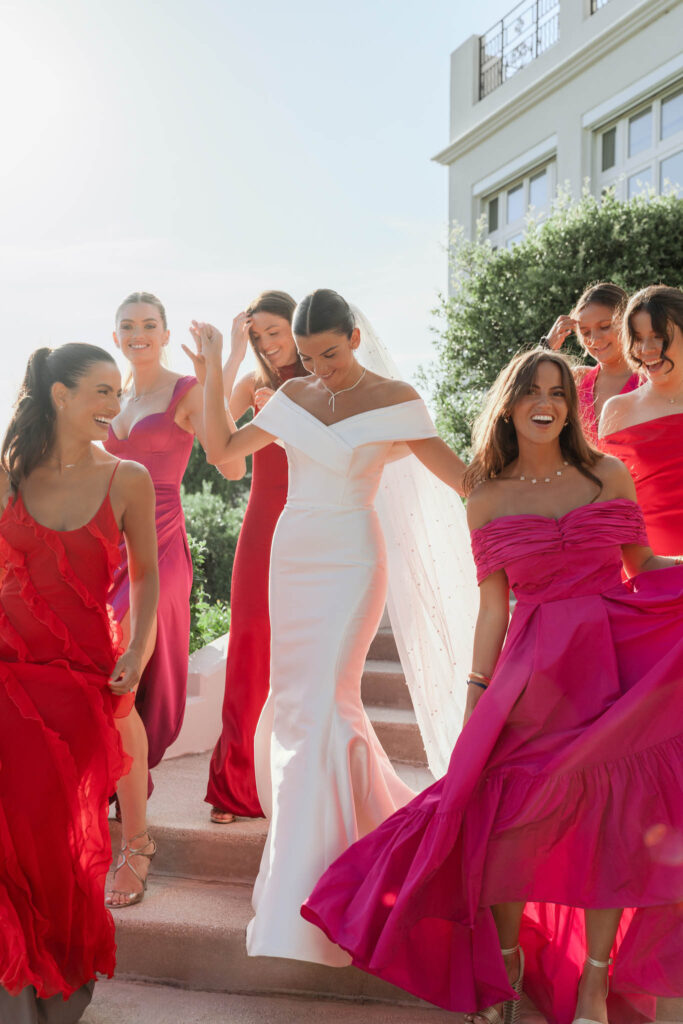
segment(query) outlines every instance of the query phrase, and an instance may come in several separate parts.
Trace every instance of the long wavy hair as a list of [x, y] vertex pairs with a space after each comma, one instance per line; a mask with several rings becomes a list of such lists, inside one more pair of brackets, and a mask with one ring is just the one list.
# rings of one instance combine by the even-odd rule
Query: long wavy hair
[[20, 483], [50, 452], [54, 443], [56, 428], [56, 412], [50, 389], [54, 383], [60, 382], [70, 389], [74, 388], [92, 365], [99, 362], [108, 362], [116, 366], [114, 358], [104, 349], [90, 344], [69, 343], [53, 350], [46, 347], [35, 350], [29, 358], [25, 374], [3, 442], [0, 458], [1, 464], [9, 476], [12, 487], [16, 491]]
[[[270, 314], [286, 320], [291, 326], [296, 305], [295, 301], [287, 292], [275, 290], [268, 290], [259, 294], [248, 306], [245, 312], [250, 317], [261, 312]], [[259, 365], [256, 373], [255, 384], [256, 388], [265, 386], [277, 391], [282, 383], [282, 379], [277, 369], [257, 347], [250, 332], [249, 338], [252, 349]], [[305, 376], [307, 373], [297, 352], [296, 360], [297, 368], [294, 376]]]
[[519, 454], [518, 440], [511, 414], [520, 399], [529, 393], [541, 362], [551, 362], [559, 368], [567, 404], [567, 421], [560, 434], [559, 442], [563, 458], [601, 488], [601, 481], [591, 470], [603, 456], [588, 443], [581, 428], [577, 390], [569, 362], [562, 354], [545, 349], [537, 348], [517, 354], [500, 373], [489, 392], [485, 406], [473, 425], [473, 440], [474, 456], [464, 478], [464, 491], [467, 496], [481, 482], [497, 477], [506, 467], [516, 460]]
[[634, 315], [640, 312], [646, 312], [650, 317], [654, 331], [662, 340], [662, 359], [670, 364], [669, 369], [673, 368], [673, 362], [666, 354], [672, 342], [674, 333], [673, 329], [676, 325], [683, 332], [683, 292], [679, 288], [662, 285], [653, 285], [636, 292], [629, 300], [624, 317], [623, 338], [627, 358], [636, 370], [642, 369], [642, 361], [634, 353], [636, 342], [633, 320]]

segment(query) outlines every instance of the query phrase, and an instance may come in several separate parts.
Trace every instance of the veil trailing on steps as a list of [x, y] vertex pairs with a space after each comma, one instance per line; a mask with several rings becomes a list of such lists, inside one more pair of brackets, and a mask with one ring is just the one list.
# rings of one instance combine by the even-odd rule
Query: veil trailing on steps
[[[460, 497], [428, 471], [412, 453], [385, 466], [376, 505], [387, 547], [388, 567], [388, 610], [394, 636], [432, 773], [438, 778], [446, 772], [451, 753], [462, 726], [466, 695], [465, 679], [470, 668], [478, 601], [478, 589], [465, 514]], [[393, 360], [361, 310], [351, 307], [362, 338], [357, 354], [361, 364], [377, 374], [394, 379], [401, 377]]]

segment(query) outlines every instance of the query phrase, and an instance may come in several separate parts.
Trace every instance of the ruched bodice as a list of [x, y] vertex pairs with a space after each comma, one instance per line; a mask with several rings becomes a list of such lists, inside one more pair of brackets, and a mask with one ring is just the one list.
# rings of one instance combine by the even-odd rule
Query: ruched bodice
[[616, 499], [578, 507], [557, 519], [540, 515], [513, 515], [500, 517], [472, 532], [472, 546], [480, 582], [493, 571], [504, 569], [517, 599], [522, 602], [554, 601], [603, 593], [621, 583], [621, 544], [648, 544], [643, 517], [638, 505], [628, 500]]

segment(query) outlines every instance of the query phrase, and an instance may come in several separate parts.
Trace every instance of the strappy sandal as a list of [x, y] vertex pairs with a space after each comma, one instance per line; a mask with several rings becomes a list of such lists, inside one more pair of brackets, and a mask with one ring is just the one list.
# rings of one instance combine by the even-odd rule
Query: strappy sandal
[[[502, 1015], [494, 1006], [466, 1015], [466, 1021], [474, 1021], [478, 1016], [490, 1024], [518, 1024], [520, 1013], [521, 999], [505, 1001], [502, 1005]], [[518, 952], [520, 956], [520, 965], [518, 977], [515, 982], [509, 982], [516, 995], [521, 996], [523, 984], [525, 961], [524, 952], [518, 945], [509, 949], [501, 949], [501, 955], [510, 956]]]
[[[148, 874], [143, 879], [131, 862], [131, 858], [137, 856], [144, 857], [151, 863], [157, 851], [157, 844], [146, 828], [123, 844], [118, 855], [115, 873], [126, 864], [133, 875], [142, 883], [142, 889], [134, 892], [126, 892], [114, 889], [105, 894], [105, 905], [111, 909], [120, 909], [133, 906], [142, 902], [147, 888]], [[147, 836], [147, 840], [139, 850], [132, 847], [131, 843], [143, 837]], [[124, 898], [124, 902], [112, 902], [115, 896]], [[151, 844], [153, 848], [150, 852], [145, 852], [144, 848]]]
[[226, 811], [221, 808], [216, 806], [211, 806], [210, 818], [211, 822], [218, 824], [228, 824], [233, 823], [236, 819], [235, 815], [231, 812]]
[[[585, 961], [593, 966], [600, 968], [609, 968], [613, 963], [613, 958], [609, 957], [607, 961], [600, 961], [586, 955]], [[574, 1018], [573, 1024], [602, 1024], [602, 1022], [594, 1021], [588, 1018], [580, 1017], [578, 1018]], [[606, 997], [609, 993], [609, 976], [608, 974], [606, 985]]]

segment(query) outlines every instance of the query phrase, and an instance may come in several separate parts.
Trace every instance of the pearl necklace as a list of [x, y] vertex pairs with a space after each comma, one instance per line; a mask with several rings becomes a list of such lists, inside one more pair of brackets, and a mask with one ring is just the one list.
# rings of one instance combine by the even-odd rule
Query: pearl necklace
[[326, 391], [329, 393], [330, 397], [328, 400], [328, 406], [330, 406], [333, 414], [335, 410], [335, 399], [340, 394], [352, 390], [359, 385], [365, 376], [368, 368], [363, 368], [362, 372], [356, 382], [352, 385], [348, 387], [340, 389], [336, 392], [332, 391], [319, 377], [320, 382]]
[[[555, 475], [560, 478], [563, 474], [563, 469], [555, 471]], [[549, 483], [552, 481], [552, 477], [546, 477], [542, 479], [544, 483]], [[523, 482], [527, 480], [526, 475], [522, 474], [518, 479]], [[530, 482], [535, 485], [538, 481], [538, 478], [530, 478]], [[566, 461], [563, 461], [563, 467], [566, 467], [570, 464]]]

